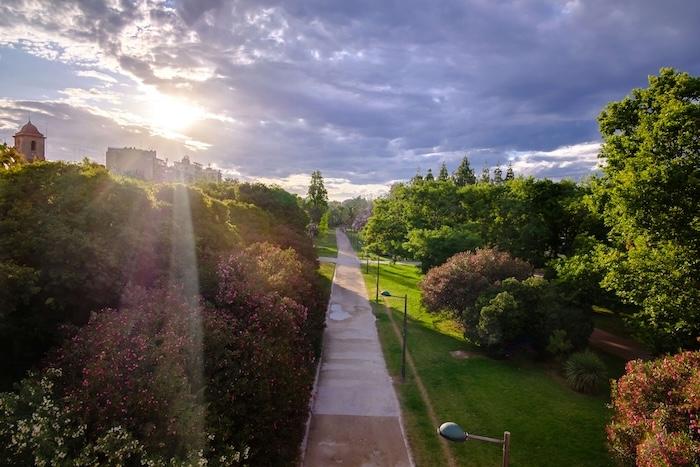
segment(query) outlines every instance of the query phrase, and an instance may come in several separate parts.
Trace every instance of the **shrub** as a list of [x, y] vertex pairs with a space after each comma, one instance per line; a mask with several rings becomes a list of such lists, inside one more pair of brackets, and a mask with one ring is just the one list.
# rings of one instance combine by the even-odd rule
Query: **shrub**
[[486, 348], [493, 353], [499, 353], [515, 346], [529, 346], [542, 355], [551, 343], [552, 335], [556, 332], [563, 333], [564, 340], [560, 344], [567, 344], [572, 348], [580, 348], [586, 345], [593, 328], [590, 316], [584, 310], [567, 305], [554, 285], [542, 278], [531, 277], [523, 281], [509, 278], [485, 291], [477, 300], [474, 306], [466, 309], [462, 315], [466, 339], [475, 344]]
[[627, 465], [652, 466], [694, 466], [700, 464], [700, 351], [685, 352], [648, 362], [638, 360], [627, 363], [626, 372], [612, 387], [613, 418], [607, 427], [607, 437], [612, 454], [619, 462]]
[[594, 352], [586, 351], [572, 354], [566, 362], [564, 368], [566, 379], [570, 387], [579, 392], [591, 394], [595, 392], [603, 386], [607, 377], [607, 369], [601, 359]]
[[[17, 393], [0, 393], [0, 459], [9, 465], [60, 465], [83, 466], [103, 465], [108, 466], [135, 465], [165, 466], [188, 465], [201, 465], [207, 462], [200, 452], [191, 452], [186, 459], [164, 458], [149, 452], [129, 431], [118, 425], [98, 434], [89, 433], [88, 426], [81, 422], [79, 414], [75, 412], [57, 395], [56, 380], [63, 376], [59, 369], [48, 369], [41, 374], [31, 374], [17, 385]], [[225, 463], [236, 458], [218, 458], [220, 462]]]
[[523, 316], [522, 311], [512, 294], [508, 292], [500, 292], [484, 306], [480, 310], [478, 323], [474, 326], [470, 328], [469, 335], [477, 334], [472, 340], [476, 343], [480, 344], [490, 349], [499, 348], [512, 341], [522, 333], [522, 320]]
[[[211, 449], [220, 453], [232, 448], [237, 452], [246, 452], [251, 465], [284, 465], [296, 457], [308, 411], [308, 399], [314, 375], [314, 347], [320, 340], [321, 327], [317, 326], [317, 318], [323, 314], [317, 290], [306, 281], [310, 273], [305, 267], [309, 265], [299, 260], [293, 250], [284, 250], [269, 244], [255, 244], [244, 251], [227, 258], [220, 263], [220, 290], [216, 301], [217, 310], [209, 316], [205, 324], [206, 373], [208, 377], [207, 398], [209, 402], [208, 423], [216, 437]], [[270, 432], [261, 433], [259, 426], [274, 427]], [[310, 310], [305, 304], [317, 307]]]
[[115, 426], [120, 426], [133, 435], [149, 452], [164, 458], [185, 458], [204, 447], [204, 407], [201, 395], [203, 388], [202, 372], [201, 314], [198, 306], [185, 299], [175, 291], [132, 289], [124, 296], [124, 304], [120, 310], [104, 310], [96, 315], [50, 359], [50, 366], [62, 369], [63, 377], [57, 381], [59, 392], [70, 412], [74, 413], [88, 429], [88, 441], [92, 442]]
[[567, 354], [573, 349], [573, 345], [567, 337], [566, 331], [562, 329], [555, 329], [550, 336], [546, 348], [547, 352], [554, 356], [555, 358], [560, 359]]
[[208, 315], [205, 324], [205, 373], [207, 378], [206, 399], [208, 403], [207, 424], [215, 439], [210, 442], [210, 448], [213, 453], [245, 452], [250, 465], [292, 465], [296, 459], [308, 412], [308, 401], [313, 379], [313, 356], [310, 345], [306, 342], [302, 330], [307, 309], [290, 300], [262, 296], [257, 304], [241, 309], [236, 305], [220, 304], [219, 309]]
[[522, 280], [531, 275], [532, 269], [530, 265], [523, 261], [513, 257], [507, 253], [492, 249], [478, 249], [474, 252], [457, 253], [442, 265], [434, 268], [429, 271], [420, 283], [423, 303], [430, 312], [448, 311], [457, 316], [461, 316], [466, 309], [474, 306], [477, 298], [491, 287], [503, 280], [511, 277]]

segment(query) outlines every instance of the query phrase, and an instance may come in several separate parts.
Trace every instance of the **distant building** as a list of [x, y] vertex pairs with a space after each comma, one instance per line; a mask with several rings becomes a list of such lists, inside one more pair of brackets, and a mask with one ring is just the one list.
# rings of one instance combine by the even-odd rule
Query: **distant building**
[[191, 162], [189, 156], [184, 156], [180, 162], [174, 162], [172, 169], [174, 173], [175, 179], [174, 181], [191, 182], [201, 181], [220, 182], [222, 178], [220, 171], [209, 167], [203, 167], [202, 164], [195, 162]]
[[189, 183], [203, 181], [221, 182], [222, 178], [220, 171], [209, 167], [203, 167], [202, 164], [196, 162], [192, 163], [187, 155], [179, 162], [175, 162], [172, 166], [168, 166], [168, 161], [156, 157], [156, 152], [134, 148], [108, 148], [106, 156], [106, 167], [110, 172], [144, 180], [160, 182], [182, 182]]
[[106, 153], [106, 168], [111, 172], [117, 174], [145, 180], [155, 180], [157, 162], [156, 161], [156, 151], [152, 151], [133, 148], [113, 148], [109, 147]]
[[45, 160], [45, 142], [46, 138], [29, 120], [14, 136], [15, 145], [14, 146], [16, 150], [22, 154], [27, 161], [32, 162]]

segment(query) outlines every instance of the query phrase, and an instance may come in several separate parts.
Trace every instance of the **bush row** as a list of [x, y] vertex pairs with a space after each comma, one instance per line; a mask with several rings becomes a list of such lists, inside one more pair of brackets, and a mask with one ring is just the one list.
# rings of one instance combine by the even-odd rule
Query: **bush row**
[[[217, 290], [216, 267], [221, 256], [254, 242], [265, 241], [296, 250], [308, 263], [315, 263], [313, 247], [300, 225], [306, 222], [286, 223], [292, 212], [287, 205], [296, 198], [288, 194], [284, 198], [279, 189], [271, 188], [265, 202], [263, 186], [255, 186], [255, 200], [266, 209], [235, 198], [225, 198], [226, 190], [219, 189], [220, 200], [210, 197], [199, 189], [182, 185], [146, 185], [130, 179], [115, 179], [102, 167], [95, 164], [72, 164], [54, 162], [22, 165], [0, 172], [0, 336], [0, 351], [5, 356], [0, 363], [0, 389], [7, 388], [41, 358], [49, 348], [62, 342], [62, 327], [84, 325], [93, 310], [118, 307], [127, 284], [149, 287], [184, 281], [196, 284], [199, 293], [209, 301]], [[274, 215], [287, 209], [281, 220]]]
[[[12, 357], [3, 359], [3, 369], [15, 372], [8, 382], [34, 365], [35, 370], [15, 386], [16, 391], [0, 394], [0, 460], [13, 465], [237, 465], [289, 465], [298, 454], [325, 313], [311, 243], [297, 224], [277, 220], [273, 210], [225, 196], [225, 185], [215, 200], [196, 188], [179, 185], [145, 186], [134, 181], [113, 179], [101, 167], [89, 164], [40, 163], [11, 169], [0, 174], [0, 279], [12, 289], [1, 288], [0, 334], [5, 355], [19, 358], [19, 364], [11, 366]], [[264, 189], [256, 186], [256, 203], [262, 204]], [[272, 188], [268, 208], [282, 195]]]

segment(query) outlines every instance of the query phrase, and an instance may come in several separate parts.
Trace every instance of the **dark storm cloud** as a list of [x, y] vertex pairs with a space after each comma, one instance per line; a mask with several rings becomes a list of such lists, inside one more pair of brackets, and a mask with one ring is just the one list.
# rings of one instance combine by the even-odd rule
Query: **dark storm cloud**
[[[192, 128], [192, 137], [212, 145], [202, 157], [252, 176], [303, 174], [317, 168], [330, 176], [347, 177], [358, 183], [380, 182], [412, 175], [417, 168], [435, 167], [444, 159], [452, 167], [465, 151], [472, 155], [474, 165], [514, 162], [524, 172], [553, 177], [588, 175], [596, 162], [588, 151], [584, 158], [575, 148], [598, 139], [595, 117], [605, 103], [623, 96], [664, 65], [699, 74], [698, 54], [700, 3], [684, 1], [543, 1], [495, 2], [484, 0], [456, 1], [252, 1], [194, 0], [103, 3], [83, 0], [47, 4], [40, 13], [28, 3], [16, 2], [0, 7], [0, 25], [20, 19], [70, 44], [96, 44], [104, 63], [112, 63], [142, 82], [157, 86], [165, 92], [190, 96], [213, 114], [228, 116], [236, 122], [205, 121]], [[205, 79], [193, 79], [187, 70], [208, 69]], [[570, 159], [553, 150], [570, 145]], [[183, 72], [162, 74], [169, 67]], [[77, 20], [66, 20], [67, 11]]]

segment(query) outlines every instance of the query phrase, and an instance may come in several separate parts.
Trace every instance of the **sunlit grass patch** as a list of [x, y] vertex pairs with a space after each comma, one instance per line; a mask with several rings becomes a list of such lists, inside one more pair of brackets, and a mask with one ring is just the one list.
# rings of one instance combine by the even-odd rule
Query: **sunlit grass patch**
[[336, 235], [334, 230], [330, 230], [324, 234], [321, 234], [316, 238], [314, 243], [318, 257], [337, 257], [337, 252]]

